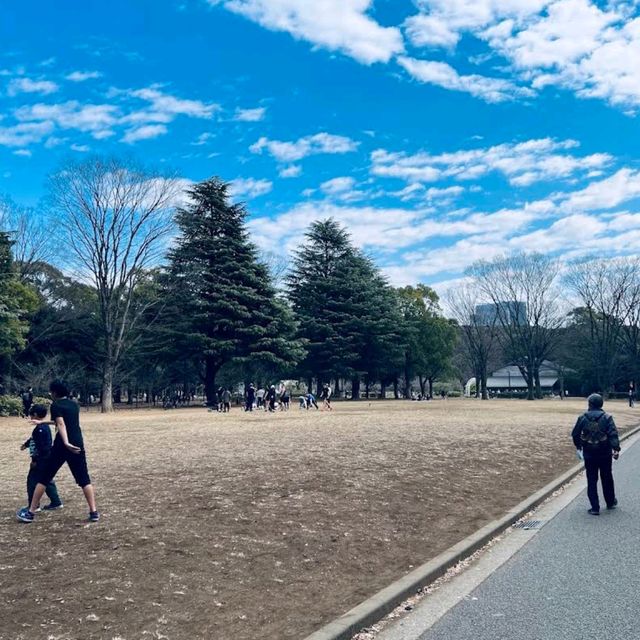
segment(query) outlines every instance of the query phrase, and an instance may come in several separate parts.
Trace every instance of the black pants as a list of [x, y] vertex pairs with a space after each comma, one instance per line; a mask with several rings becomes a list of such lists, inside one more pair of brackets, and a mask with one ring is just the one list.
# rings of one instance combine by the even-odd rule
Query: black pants
[[38, 467], [37, 478], [37, 482], [47, 485], [52, 482], [59, 469], [66, 463], [68, 466], [78, 486], [82, 488], [92, 483], [88, 471], [86, 457], [84, 450], [79, 453], [74, 453], [68, 450], [56, 436], [50, 456], [44, 464]]
[[598, 475], [602, 484], [602, 490], [607, 506], [611, 506], [615, 501], [615, 493], [614, 482], [612, 472], [612, 454], [611, 449], [597, 454], [585, 455], [585, 466], [587, 478], [588, 490], [587, 488], [588, 496], [592, 509], [596, 510], [600, 509], [598, 493]]
[[[38, 482], [39, 470], [37, 463], [31, 466], [27, 478], [27, 483], [28, 501], [27, 506], [30, 506], [35, 488]], [[46, 485], [46, 493], [52, 505], [56, 505], [63, 504], [59, 496], [55, 482], [52, 481]]]

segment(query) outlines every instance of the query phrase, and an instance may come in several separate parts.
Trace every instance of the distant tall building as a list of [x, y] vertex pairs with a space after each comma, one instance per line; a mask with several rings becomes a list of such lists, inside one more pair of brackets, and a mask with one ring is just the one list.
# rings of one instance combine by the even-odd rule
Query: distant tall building
[[477, 305], [475, 308], [476, 321], [481, 325], [489, 326], [503, 322], [507, 317], [510, 324], [522, 324], [526, 323], [526, 303], [518, 301], [503, 301], [496, 303], [489, 303]]

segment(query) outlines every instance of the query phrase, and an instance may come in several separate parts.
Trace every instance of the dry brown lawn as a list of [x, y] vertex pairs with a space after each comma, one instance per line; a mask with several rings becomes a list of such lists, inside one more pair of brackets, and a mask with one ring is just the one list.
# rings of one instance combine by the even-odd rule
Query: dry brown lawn
[[[298, 640], [498, 516], [576, 462], [568, 435], [583, 401], [480, 401], [451, 399], [429, 403], [395, 402], [336, 403], [334, 412], [244, 413], [235, 407], [229, 416], [198, 409], [124, 412], [110, 417], [82, 413], [89, 462], [104, 519], [98, 524], [85, 524], [85, 502], [64, 468], [58, 482], [65, 510], [38, 516], [34, 525], [15, 522], [14, 511], [26, 502], [24, 483], [28, 465], [28, 455], [17, 450], [31, 428], [18, 419], [0, 421], [0, 480], [4, 497], [0, 529], [0, 640], [256, 640]], [[621, 403], [608, 404], [622, 431], [636, 425], [638, 414]]]

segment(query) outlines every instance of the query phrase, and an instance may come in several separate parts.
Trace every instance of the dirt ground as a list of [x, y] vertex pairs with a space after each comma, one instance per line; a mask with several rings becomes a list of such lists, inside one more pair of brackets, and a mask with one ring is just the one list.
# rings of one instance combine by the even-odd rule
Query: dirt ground
[[[64, 468], [58, 483], [66, 507], [62, 511], [39, 515], [35, 524], [18, 524], [13, 512], [26, 503], [27, 454], [18, 450], [31, 428], [21, 419], [0, 420], [0, 479], [3, 497], [0, 518], [0, 640], [281, 640], [302, 638], [498, 516], [576, 462], [568, 434], [584, 401], [481, 401], [454, 399], [427, 403], [401, 401], [336, 404], [333, 413], [292, 411], [278, 414], [244, 413], [235, 407], [230, 415], [208, 413], [203, 409], [143, 410], [106, 417], [91, 413], [82, 415], [89, 462], [103, 517], [99, 524], [85, 524], [86, 510], [82, 495]], [[622, 431], [638, 424], [640, 415], [620, 402], [607, 404]]]

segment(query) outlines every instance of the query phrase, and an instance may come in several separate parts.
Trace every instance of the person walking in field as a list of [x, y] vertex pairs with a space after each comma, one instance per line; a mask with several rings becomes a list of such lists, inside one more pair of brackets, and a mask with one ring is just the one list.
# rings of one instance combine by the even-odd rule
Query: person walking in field
[[[28, 500], [27, 505], [31, 506], [39, 472], [48, 461], [52, 450], [52, 439], [49, 425], [45, 423], [37, 423], [34, 428], [30, 437], [21, 445], [21, 450], [29, 449], [31, 461], [27, 479], [27, 488]], [[59, 496], [55, 482], [51, 481], [46, 487], [45, 491], [51, 503], [43, 507], [43, 511], [52, 511], [63, 507], [63, 503]], [[32, 420], [41, 421], [46, 417], [48, 410], [45, 405], [35, 404], [30, 409], [29, 416]]]
[[230, 388], [225, 388], [222, 393], [222, 409], [224, 413], [230, 412], [231, 400], [231, 396], [232, 396]]
[[23, 405], [23, 413], [24, 417], [30, 417], [30, 410], [33, 403], [33, 399], [34, 397], [32, 387], [30, 387], [24, 391], [21, 396], [22, 401]]
[[252, 412], [256, 398], [256, 391], [254, 385], [250, 384], [246, 392], [246, 400], [245, 411]]
[[618, 460], [620, 448], [618, 432], [613, 417], [603, 411], [603, 397], [598, 394], [591, 394], [588, 399], [588, 411], [579, 417], [572, 432], [572, 438], [577, 451], [582, 453], [587, 477], [587, 492], [591, 507], [588, 511], [590, 515], [600, 515], [600, 506], [598, 492], [598, 476], [600, 476], [604, 498], [608, 509], [614, 509], [618, 504], [615, 494], [615, 489], [612, 471], [612, 459]]
[[[79, 405], [69, 398], [69, 390], [66, 384], [57, 380], [51, 383], [50, 390], [53, 401], [50, 409], [51, 419], [57, 430], [50, 457], [38, 471], [36, 479], [37, 481], [30, 505], [20, 510], [16, 515], [19, 520], [26, 523], [32, 522], [46, 488], [53, 480], [60, 468], [66, 463], [71, 471], [76, 482], [82, 489], [89, 508], [89, 521], [96, 522], [101, 518], [96, 506], [95, 495], [88, 471], [83, 439], [79, 418]], [[31, 420], [35, 424], [49, 424], [48, 420]]]
[[280, 406], [282, 411], [288, 411], [290, 407], [290, 393], [286, 385], [282, 390], [280, 397]]
[[270, 412], [274, 412], [276, 408], [276, 389], [275, 385], [271, 385], [269, 389], [267, 390], [265, 400], [266, 404], [265, 409]]
[[322, 391], [321, 399], [323, 402], [323, 410], [327, 410], [332, 411], [331, 402], [331, 398], [332, 392], [331, 388], [329, 384], [324, 384]]

